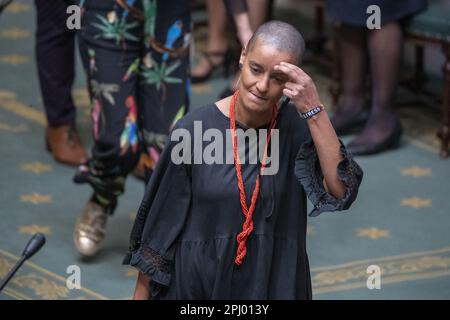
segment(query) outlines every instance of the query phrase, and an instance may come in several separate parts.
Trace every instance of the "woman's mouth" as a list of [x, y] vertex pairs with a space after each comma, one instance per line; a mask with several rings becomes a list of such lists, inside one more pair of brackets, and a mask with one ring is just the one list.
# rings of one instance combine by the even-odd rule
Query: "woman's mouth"
[[266, 102], [269, 99], [260, 96], [254, 93], [249, 91], [250, 98], [254, 101], [258, 103]]

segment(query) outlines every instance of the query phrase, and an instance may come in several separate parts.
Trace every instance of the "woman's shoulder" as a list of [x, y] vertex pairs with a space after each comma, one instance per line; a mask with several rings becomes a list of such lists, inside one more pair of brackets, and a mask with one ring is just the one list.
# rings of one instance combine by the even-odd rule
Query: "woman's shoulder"
[[218, 110], [214, 103], [210, 103], [201, 107], [196, 108], [190, 111], [182, 118], [176, 123], [176, 128], [184, 128], [182, 129], [192, 130], [196, 121], [199, 121], [203, 123], [210, 123], [215, 121], [218, 117], [217, 111]]

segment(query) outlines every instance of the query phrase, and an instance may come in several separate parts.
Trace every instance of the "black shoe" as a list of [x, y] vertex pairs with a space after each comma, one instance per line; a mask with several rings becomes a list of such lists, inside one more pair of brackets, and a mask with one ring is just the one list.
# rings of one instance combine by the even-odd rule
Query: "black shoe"
[[[337, 135], [342, 136], [340, 135], [345, 135], [353, 133], [364, 127], [369, 118], [370, 114], [369, 110], [364, 110], [356, 114], [352, 114], [336, 113], [331, 119], [332, 124], [335, 130]], [[346, 117], [339, 122], [338, 117]]]
[[402, 127], [399, 121], [397, 119], [395, 127], [391, 134], [383, 141], [379, 143], [375, 144], [358, 144], [350, 142], [347, 147], [347, 149], [351, 154], [356, 155], [370, 155], [382, 152], [383, 151], [397, 147], [401, 139], [403, 131]]
[[92, 171], [91, 167], [89, 162], [85, 164], [80, 166], [79, 167], [73, 178], [73, 181], [78, 184], [83, 184], [87, 183], [94, 189], [96, 197], [97, 203], [103, 207], [108, 214], [112, 214], [117, 206], [117, 199], [124, 191], [125, 177], [123, 176], [112, 177], [100, 176], [96, 176]]
[[[230, 72], [231, 61], [232, 61], [231, 55], [231, 51], [229, 50], [223, 52], [203, 52], [203, 56], [205, 57], [209, 64], [209, 69], [207, 73], [201, 76], [197, 76], [191, 75], [190, 79], [192, 84], [200, 83], [205, 81], [212, 77], [214, 72], [221, 67], [223, 67], [223, 75], [226, 79], [229, 76]], [[223, 59], [222, 63], [214, 64], [212, 57], [222, 57]]]

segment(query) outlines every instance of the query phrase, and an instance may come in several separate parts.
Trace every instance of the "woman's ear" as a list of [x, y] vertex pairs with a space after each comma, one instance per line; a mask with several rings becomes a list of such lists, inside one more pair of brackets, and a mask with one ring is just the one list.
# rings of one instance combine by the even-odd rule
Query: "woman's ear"
[[240, 57], [239, 61], [239, 65], [241, 69], [242, 68], [242, 64], [243, 65], [246, 54], [246, 48], [244, 48], [246, 47], [242, 48]]

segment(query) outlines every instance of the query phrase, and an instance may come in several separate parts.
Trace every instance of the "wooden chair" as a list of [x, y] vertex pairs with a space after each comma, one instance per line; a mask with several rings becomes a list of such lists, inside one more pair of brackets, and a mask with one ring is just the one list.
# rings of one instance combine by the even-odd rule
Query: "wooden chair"
[[445, 58], [445, 62], [442, 69], [443, 73], [443, 90], [442, 113], [442, 122], [441, 126], [438, 130], [437, 134], [441, 141], [441, 145], [440, 156], [446, 159], [449, 155], [450, 127], [450, 1], [446, 0], [434, 0], [429, 2], [428, 9], [421, 13], [411, 18], [406, 25], [406, 40], [412, 42], [416, 47], [416, 53], [415, 76], [419, 91], [424, 83], [424, 52], [423, 48], [426, 46], [439, 46], [442, 50]]

